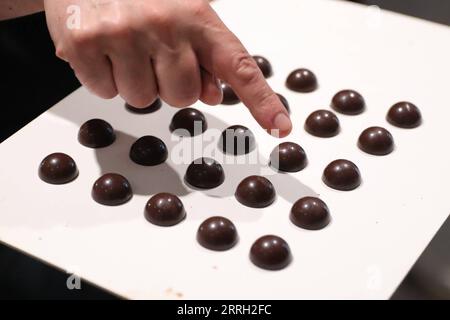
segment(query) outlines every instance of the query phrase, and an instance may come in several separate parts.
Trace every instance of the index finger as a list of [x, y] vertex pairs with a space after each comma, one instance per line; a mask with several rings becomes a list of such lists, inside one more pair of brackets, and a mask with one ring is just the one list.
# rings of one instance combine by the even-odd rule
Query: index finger
[[248, 108], [253, 116], [260, 125], [274, 135], [281, 137], [288, 135], [292, 129], [292, 125], [289, 115], [276, 94], [270, 87], [253, 58], [248, 52], [239, 40], [223, 23], [219, 23], [216, 27], [210, 28], [202, 33], [203, 38], [202, 42], [197, 49], [200, 62], [203, 67], [218, 78], [223, 80], [229, 84], [242, 101]]

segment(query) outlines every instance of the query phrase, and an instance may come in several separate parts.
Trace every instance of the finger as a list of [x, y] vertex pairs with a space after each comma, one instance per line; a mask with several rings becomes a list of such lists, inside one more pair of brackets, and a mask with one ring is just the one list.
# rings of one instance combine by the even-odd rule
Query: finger
[[219, 86], [218, 80], [207, 71], [201, 68], [202, 88], [201, 94], [199, 99], [206, 104], [211, 105], [216, 105], [221, 103], [223, 96], [222, 91]]
[[200, 68], [195, 55], [191, 48], [185, 48], [176, 52], [162, 51], [157, 53], [154, 61], [154, 65], [156, 76], [158, 83], [159, 94], [162, 99], [170, 105], [177, 107], [185, 107], [191, 105], [199, 99], [202, 87], [201, 82]]
[[202, 34], [202, 39], [197, 39], [197, 44], [196, 49], [202, 66], [215, 76], [229, 83], [241, 100], [249, 109], [253, 116], [263, 128], [270, 131], [273, 135], [283, 137], [289, 134], [292, 129], [292, 124], [290, 120], [289, 115], [277, 96], [267, 83], [262, 73], [251, 56], [234, 34], [229, 31], [222, 23], [217, 23], [216, 28], [210, 28]]
[[107, 56], [99, 54], [92, 53], [79, 56], [66, 57], [67, 58], [79, 81], [92, 93], [106, 99], [110, 99], [116, 96], [118, 92], [114, 81], [111, 62]]
[[110, 55], [112, 62], [114, 79], [120, 96], [128, 103], [133, 106], [138, 108], [147, 106], [154, 102], [157, 97], [158, 92], [155, 77], [150, 58], [146, 55], [144, 51], [138, 52], [140, 51], [125, 50], [115, 50]]

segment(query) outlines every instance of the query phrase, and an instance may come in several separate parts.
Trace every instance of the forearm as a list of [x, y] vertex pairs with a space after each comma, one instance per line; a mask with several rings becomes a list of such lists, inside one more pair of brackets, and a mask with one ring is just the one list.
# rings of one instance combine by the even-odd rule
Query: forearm
[[43, 4], [43, 0], [0, 0], [0, 20], [5, 20], [26, 15], [38, 12], [43, 11], [44, 7]]

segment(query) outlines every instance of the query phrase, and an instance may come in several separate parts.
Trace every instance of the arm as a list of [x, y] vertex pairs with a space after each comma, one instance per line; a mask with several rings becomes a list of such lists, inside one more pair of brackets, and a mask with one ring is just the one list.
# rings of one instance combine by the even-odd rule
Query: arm
[[26, 15], [38, 12], [43, 11], [43, 0], [0, 0], [0, 20], [5, 20]]

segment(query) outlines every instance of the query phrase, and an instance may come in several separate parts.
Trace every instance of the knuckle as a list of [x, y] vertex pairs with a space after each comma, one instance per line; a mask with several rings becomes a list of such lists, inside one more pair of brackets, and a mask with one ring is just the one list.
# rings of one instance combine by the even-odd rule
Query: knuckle
[[278, 110], [273, 109], [274, 103], [275, 100], [276, 102], [278, 98], [274, 92], [267, 90], [261, 90], [257, 92], [259, 92], [258, 99], [259, 103], [258, 104], [263, 111], [266, 112], [272, 111], [273, 112]]
[[173, 14], [170, 13], [162, 10], [156, 11], [158, 10], [153, 10], [149, 12], [148, 11], [147, 18], [148, 24], [149, 24], [154, 28], [161, 30], [166, 30], [170, 28], [173, 24]]
[[99, 33], [104, 37], [106, 37], [119, 40], [129, 40], [133, 38], [134, 36], [134, 31], [129, 24], [127, 24], [119, 22], [114, 23], [108, 22], [103, 22], [99, 28]]
[[135, 32], [131, 25], [127, 23], [120, 21], [110, 22], [112, 21], [100, 21], [88, 29], [73, 31], [71, 37], [71, 42], [78, 48], [91, 48], [99, 45], [99, 40], [111, 39], [115, 41], [130, 41], [134, 38]]
[[71, 38], [70, 36], [71, 41], [77, 48], [89, 46], [95, 42], [96, 36], [96, 32], [93, 30], [74, 30], [71, 34]]
[[66, 51], [64, 47], [60, 45], [57, 45], [55, 48], [55, 55], [59, 58], [63, 60], [67, 61]]
[[239, 52], [233, 56], [231, 62], [231, 67], [230, 65], [232, 71], [238, 79], [244, 83], [248, 84], [256, 82], [260, 76], [260, 70], [256, 64], [256, 63], [250, 54], [246, 52]]
[[190, 0], [188, 6], [192, 16], [199, 18], [201, 18], [206, 17], [209, 11], [209, 5], [206, 1], [202, 0]]

